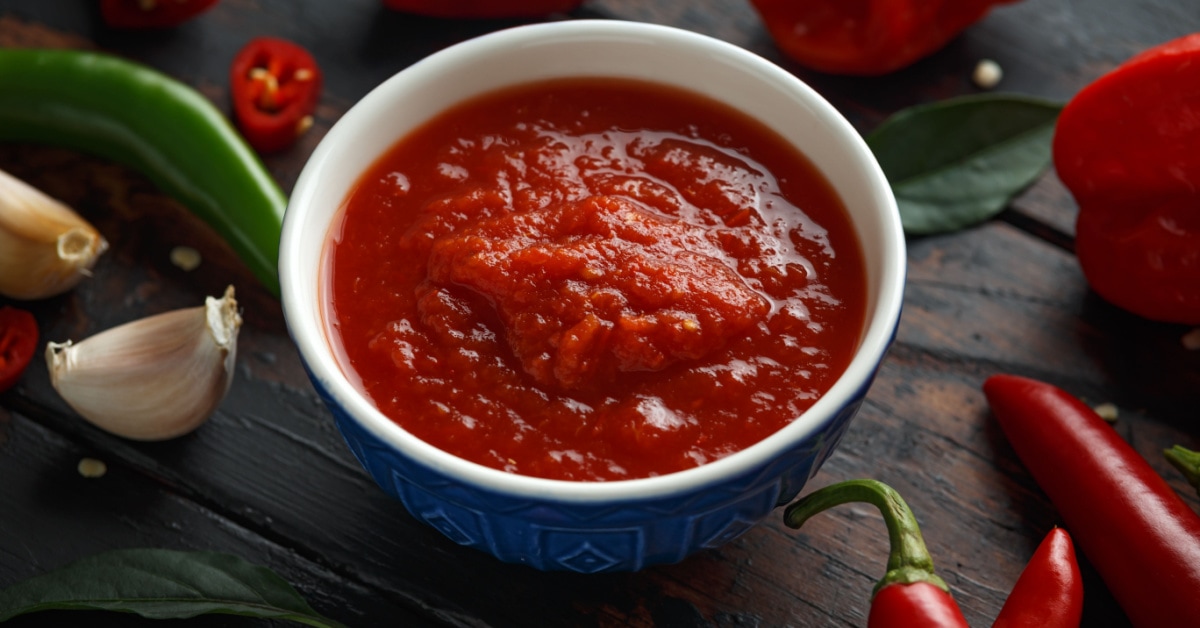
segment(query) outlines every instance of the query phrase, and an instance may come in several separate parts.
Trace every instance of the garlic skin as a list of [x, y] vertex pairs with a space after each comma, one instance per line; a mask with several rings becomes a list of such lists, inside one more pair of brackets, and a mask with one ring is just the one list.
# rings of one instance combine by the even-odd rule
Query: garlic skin
[[186, 434], [201, 425], [219, 406], [232, 382], [236, 357], [236, 340], [242, 321], [231, 285], [222, 298], [207, 297], [205, 306], [177, 310], [144, 318], [102, 332], [79, 342], [48, 343], [45, 355], [52, 385], [75, 411], [94, 425], [119, 436], [140, 441], [165, 440]]
[[108, 248], [107, 242], [93, 226], [68, 207], [0, 169], [0, 294], [14, 299], [33, 300], [54, 296], [70, 290], [91, 270], [99, 256]]

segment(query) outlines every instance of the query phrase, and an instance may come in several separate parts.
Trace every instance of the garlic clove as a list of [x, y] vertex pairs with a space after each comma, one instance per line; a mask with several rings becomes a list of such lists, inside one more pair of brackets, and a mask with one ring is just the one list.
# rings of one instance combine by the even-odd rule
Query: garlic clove
[[95, 228], [67, 206], [0, 169], [0, 294], [14, 299], [31, 300], [58, 295], [74, 287], [82, 277], [87, 276], [98, 258], [109, 245]]
[[119, 436], [142, 441], [164, 440], [185, 434], [200, 426], [216, 409], [232, 384], [236, 355], [236, 340], [242, 321], [231, 285], [222, 298], [207, 297], [205, 306], [177, 310], [144, 318], [102, 332], [79, 342], [47, 343], [46, 356], [52, 385], [75, 411], [98, 427]]

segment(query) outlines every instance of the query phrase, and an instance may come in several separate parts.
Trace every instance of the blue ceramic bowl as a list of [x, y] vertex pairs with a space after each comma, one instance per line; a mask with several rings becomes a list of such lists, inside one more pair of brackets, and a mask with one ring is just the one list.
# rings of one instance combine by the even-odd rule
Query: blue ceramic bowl
[[[794, 76], [758, 56], [718, 40], [672, 28], [627, 22], [581, 20], [517, 27], [461, 43], [422, 60], [389, 79], [352, 108], [323, 139], [299, 177], [285, 216], [280, 259], [283, 305], [288, 327], [315, 387], [329, 407], [352, 452], [383, 489], [402, 501], [411, 513], [455, 541], [488, 552], [502, 560], [548, 570], [591, 572], [636, 570], [651, 564], [676, 562], [697, 551], [727, 543], [794, 498], [836, 446], [863, 400], [899, 322], [906, 260], [904, 242], [894, 199], [886, 180], [860, 136], [830, 104]], [[697, 468], [653, 478], [607, 482], [567, 482], [511, 474], [460, 459], [417, 439], [380, 413], [342, 371], [326, 334], [322, 252], [349, 190], [375, 160], [406, 133], [449, 106], [486, 91], [535, 80], [571, 76], [610, 76], [658, 81], [711, 96], [762, 121], [804, 152], [831, 183], [848, 208], [866, 259], [869, 298], [867, 316], [856, 355], [828, 393], [783, 429], [749, 448]]]

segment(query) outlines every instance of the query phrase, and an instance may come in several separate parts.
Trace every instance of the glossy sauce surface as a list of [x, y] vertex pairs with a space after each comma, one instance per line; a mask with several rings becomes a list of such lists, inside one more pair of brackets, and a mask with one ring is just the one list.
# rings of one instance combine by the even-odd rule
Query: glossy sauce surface
[[587, 79], [530, 84], [477, 98], [449, 111], [402, 139], [364, 175], [348, 199], [327, 251], [330, 336], [346, 371], [376, 405], [403, 428], [441, 449], [484, 465], [525, 475], [572, 480], [611, 480], [653, 476], [694, 467], [747, 447], [781, 428], [809, 407], [845, 369], [860, 338], [865, 314], [865, 278], [861, 251], [839, 198], [806, 159], [760, 123], [697, 95], [638, 81]]

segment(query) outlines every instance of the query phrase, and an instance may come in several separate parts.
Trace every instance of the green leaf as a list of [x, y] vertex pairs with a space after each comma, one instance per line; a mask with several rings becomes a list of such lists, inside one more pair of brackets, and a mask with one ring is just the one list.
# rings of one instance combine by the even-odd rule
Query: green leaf
[[981, 222], [1000, 212], [1014, 196], [1031, 184], [1050, 165], [1053, 130], [1062, 104], [1020, 96], [992, 94], [961, 97], [905, 109], [889, 118], [866, 138], [890, 183], [896, 197], [905, 231], [915, 236], [955, 231]]
[[186, 552], [157, 549], [126, 549], [99, 553], [54, 571], [30, 578], [0, 592], [0, 622], [28, 613], [47, 610], [102, 610], [134, 613], [150, 619], [187, 618], [210, 613], [288, 620], [319, 627], [336, 627], [342, 624], [317, 614], [288, 582], [270, 570], [229, 555], [210, 552]]

